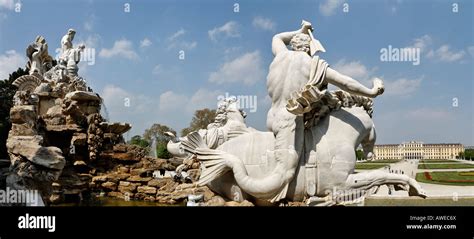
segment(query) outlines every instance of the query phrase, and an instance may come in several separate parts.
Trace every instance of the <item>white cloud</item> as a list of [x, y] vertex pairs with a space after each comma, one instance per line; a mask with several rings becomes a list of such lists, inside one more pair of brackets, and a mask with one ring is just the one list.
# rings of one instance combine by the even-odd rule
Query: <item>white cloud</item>
[[126, 122], [132, 124], [131, 135], [142, 134], [146, 128], [150, 127], [156, 121], [159, 115], [158, 109], [156, 103], [157, 99], [146, 95], [130, 92], [125, 89], [118, 86], [108, 84], [104, 88], [101, 94], [109, 116], [109, 121], [114, 122]]
[[252, 23], [254, 27], [264, 30], [270, 31], [274, 31], [276, 28], [276, 24], [270, 19], [259, 16], [258, 16], [254, 18]]
[[84, 29], [87, 31], [92, 31], [93, 27], [93, 23], [90, 21], [86, 21], [84, 24]]
[[[376, 76], [373, 74], [376, 72], [377, 68], [368, 69], [366, 66], [359, 61], [353, 61], [347, 62], [345, 58], [337, 62], [332, 68], [341, 73], [351, 77], [360, 82], [364, 85], [368, 87], [372, 87], [372, 82], [371, 78]], [[384, 95], [399, 96], [408, 96], [415, 92], [419, 88], [424, 77], [423, 76], [415, 79], [400, 78], [392, 81], [384, 79], [385, 92]], [[330, 85], [330, 90], [336, 90], [335, 86]]]
[[2, 80], [8, 78], [9, 74], [15, 71], [20, 67], [24, 67], [27, 61], [26, 58], [21, 55], [14, 50], [7, 50], [4, 55], [0, 55], [0, 80]]
[[[102, 39], [100, 35], [98, 34], [91, 34], [93, 35], [88, 35], [86, 39], [84, 40], [83, 38], [78, 40], [78, 44], [76, 45], [83, 44], [88, 48], [97, 48]], [[60, 49], [59, 47], [58, 50]]]
[[141, 41], [140, 42], [140, 46], [141, 48], [145, 48], [151, 46], [152, 44], [151, 40], [147, 39], [149, 38], [145, 38]]
[[13, 10], [15, 6], [15, 1], [13, 0], [0, 0], [0, 8], [5, 8], [11, 10]]
[[108, 49], [104, 48], [100, 51], [99, 56], [102, 57], [106, 58], [117, 57], [123, 57], [128, 59], [135, 60], [139, 58], [137, 53], [133, 50], [133, 45], [131, 41], [124, 39], [116, 41], [115, 42], [112, 48]]
[[347, 62], [346, 59], [341, 59], [335, 64], [331, 67], [341, 73], [356, 79], [358, 80], [362, 80], [367, 79], [374, 69], [370, 70], [369, 71], [365, 65], [364, 65], [359, 61], [355, 61]]
[[420, 86], [423, 79], [423, 77], [418, 78], [414, 79], [401, 78], [394, 81], [390, 81], [386, 80], [384, 82], [385, 89], [385, 93], [383, 94], [389, 95], [404, 96], [408, 96], [415, 92]]
[[[466, 53], [464, 50], [452, 51], [450, 45], [446, 44], [442, 45], [438, 49], [434, 50], [433, 47], [433, 40], [431, 36], [427, 35], [423, 35], [422, 37], [414, 39], [414, 43], [408, 47], [416, 48], [420, 48], [421, 53], [426, 53], [425, 55], [427, 58], [443, 62], [454, 62], [462, 59]], [[469, 52], [469, 47], [468, 50]]]
[[217, 41], [219, 37], [231, 38], [240, 37], [240, 34], [238, 30], [239, 26], [237, 22], [234, 21], [230, 21], [221, 26], [208, 31], [209, 38], [213, 41]]
[[91, 31], [94, 29], [94, 24], [95, 26], [96, 19], [95, 15], [89, 15], [86, 17], [86, 21], [85, 21], [83, 26], [85, 30], [90, 32]]
[[415, 38], [412, 46], [408, 46], [411, 48], [420, 48], [421, 53], [422, 52], [426, 52], [430, 46], [431, 46], [433, 41], [431, 37], [432, 36], [427, 35], [423, 35], [423, 36], [419, 38]]
[[176, 109], [183, 109], [187, 104], [188, 100], [187, 96], [180, 94], [178, 94], [172, 91], [167, 91], [163, 93], [162, 93], [159, 98], [159, 110], [162, 111], [172, 111], [176, 112]]
[[196, 110], [206, 108], [214, 109], [217, 107], [218, 99], [217, 99], [219, 95], [224, 95], [223, 91], [219, 90], [216, 90], [212, 91], [207, 89], [202, 88], [197, 91], [193, 95], [190, 99], [189, 103], [187, 105], [187, 110], [192, 113]]
[[212, 72], [209, 77], [209, 82], [220, 84], [227, 83], [232, 83], [241, 82], [247, 85], [252, 85], [261, 80], [264, 79], [264, 71], [262, 67], [262, 61], [260, 53], [257, 49], [256, 51], [244, 54], [230, 61], [224, 63], [216, 72]]
[[454, 62], [462, 59], [466, 53], [464, 50], [462, 50], [455, 52], [450, 50], [450, 46], [446, 44], [439, 47], [436, 51], [432, 50], [428, 52], [427, 57], [430, 58], [444, 62]]
[[186, 31], [185, 30], [181, 28], [181, 29], [176, 32], [169, 37], [168, 38], [169, 41], [173, 41], [175, 40], [186, 33]]
[[319, 9], [322, 15], [326, 16], [330, 16], [334, 14], [336, 9], [343, 3], [343, 0], [326, 0], [325, 2], [319, 5]]
[[163, 72], [163, 68], [162, 65], [159, 64], [155, 66], [152, 70], [152, 74], [154, 75], [158, 75]]
[[191, 42], [182, 42], [181, 45], [183, 49], [185, 49], [189, 50], [193, 49], [197, 46], [197, 42], [195, 41]]
[[194, 49], [197, 45], [197, 43], [196, 41], [192, 41], [190, 42], [185, 40], [181, 40], [182, 36], [184, 36], [187, 32], [187, 31], [181, 28], [181, 29], [169, 36], [167, 40], [168, 40], [169, 44], [167, 48], [168, 49], [170, 49], [178, 47], [181, 49], [188, 50]]
[[170, 90], [165, 92], [160, 95], [159, 108], [160, 112], [164, 113], [169, 112], [179, 113], [185, 115], [190, 115], [199, 109], [207, 108], [214, 109], [217, 107], [217, 99], [219, 95], [223, 95], [223, 92], [220, 90], [210, 90], [202, 88], [197, 91], [190, 97], [184, 94], [180, 94]]
[[391, 8], [391, 12], [392, 14], [396, 14], [398, 9], [396, 8], [398, 7], [392, 6]]

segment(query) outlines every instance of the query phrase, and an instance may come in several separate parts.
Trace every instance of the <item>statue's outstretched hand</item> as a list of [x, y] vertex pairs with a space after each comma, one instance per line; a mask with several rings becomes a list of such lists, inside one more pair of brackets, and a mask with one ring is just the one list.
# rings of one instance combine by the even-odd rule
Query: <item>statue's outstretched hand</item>
[[384, 85], [382, 80], [378, 78], [374, 78], [373, 82], [373, 86], [372, 90], [376, 91], [375, 92], [375, 96], [377, 96], [383, 94], [384, 90]]

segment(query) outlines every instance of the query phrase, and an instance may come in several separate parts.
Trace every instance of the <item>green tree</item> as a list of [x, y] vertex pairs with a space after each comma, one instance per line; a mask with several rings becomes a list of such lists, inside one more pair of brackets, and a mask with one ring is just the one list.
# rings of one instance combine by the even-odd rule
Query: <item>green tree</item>
[[23, 75], [27, 75], [29, 73], [22, 69], [23, 68], [18, 68], [18, 70], [10, 74], [8, 79], [0, 80], [0, 158], [8, 158], [6, 146], [6, 141], [8, 137], [8, 134], [11, 128], [10, 115], [10, 110], [13, 105], [13, 97], [17, 89], [12, 84], [14, 80]]
[[145, 140], [139, 135], [134, 135], [136, 136], [133, 136], [129, 142], [129, 144], [137, 145], [145, 148], [149, 146], [149, 142]]
[[356, 159], [358, 160], [361, 160], [365, 157], [363, 151], [359, 149], [355, 151], [356, 155]]
[[157, 142], [156, 149], [156, 153], [158, 158], [167, 159], [172, 158], [172, 154], [167, 150], [167, 143], [163, 142]]
[[157, 142], [167, 142], [171, 139], [173, 138], [165, 134], [166, 132], [170, 132], [176, 135], [176, 131], [169, 127], [168, 126], [155, 123], [148, 129], [146, 129], [143, 135], [143, 139], [151, 143], [153, 138], [155, 138]]
[[155, 138], [156, 142], [156, 155], [158, 158], [162, 158], [167, 159], [172, 157], [171, 153], [169, 153], [167, 149], [167, 145], [168, 141], [172, 139], [172, 136], [167, 135], [166, 132], [170, 132], [175, 135], [176, 135], [176, 131], [169, 127], [165, 125], [157, 124], [153, 124], [149, 129], [145, 130], [144, 134], [143, 135], [143, 139], [148, 142], [149, 142], [150, 146]]
[[181, 136], [185, 136], [191, 132], [196, 131], [200, 129], [205, 129], [210, 123], [214, 122], [214, 118], [216, 117], [216, 110], [211, 110], [207, 108], [199, 110], [195, 111], [195, 112], [189, 127], [182, 129], [181, 134]]
[[463, 159], [463, 158], [466, 159], [473, 160], [474, 158], [474, 149], [465, 149], [465, 151], [460, 153], [458, 157], [458, 158]]

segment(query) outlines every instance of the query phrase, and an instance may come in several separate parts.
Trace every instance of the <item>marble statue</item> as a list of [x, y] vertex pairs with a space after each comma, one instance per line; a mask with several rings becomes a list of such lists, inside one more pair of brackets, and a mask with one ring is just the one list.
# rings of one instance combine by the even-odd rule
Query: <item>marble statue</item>
[[40, 76], [47, 71], [52, 68], [52, 57], [48, 53], [48, 45], [45, 39], [41, 36], [37, 36], [34, 42], [29, 45], [26, 50], [26, 54], [29, 60], [26, 68], [29, 69], [29, 74], [32, 75], [35, 73], [36, 75]]
[[[225, 142], [243, 134], [255, 131], [255, 129], [246, 126], [245, 121], [246, 113], [237, 107], [237, 100], [234, 98], [228, 98], [220, 102], [216, 111], [216, 115], [214, 121], [206, 127], [208, 128], [199, 130], [197, 132], [208, 147], [213, 150]], [[180, 138], [175, 142], [170, 140], [167, 145], [167, 150], [174, 156], [183, 158], [183, 163], [176, 168], [176, 172], [175, 179], [179, 180], [186, 179], [186, 174], [183, 174], [188, 170], [200, 165], [194, 154], [187, 153], [183, 150], [182, 141], [187, 141], [187, 136]], [[174, 137], [173, 133], [167, 132], [169, 136]]]
[[77, 176], [81, 171], [80, 167], [94, 167], [95, 161], [104, 160], [105, 151], [112, 149], [114, 145], [125, 142], [122, 135], [132, 127], [126, 123], [117, 123], [107, 122], [100, 113], [103, 99], [89, 88], [83, 78], [77, 75], [80, 53], [84, 48], [83, 44], [74, 49], [72, 43], [75, 31], [70, 29], [67, 35], [61, 40], [62, 52], [58, 65], [48, 53], [48, 45], [45, 39], [39, 35], [26, 49], [26, 54], [29, 60], [26, 66], [30, 74], [20, 76], [11, 84], [18, 87], [13, 97], [14, 103], [10, 110], [10, 119], [12, 126], [9, 132], [6, 145], [11, 164], [6, 179], [6, 183], [9, 188], [18, 189], [38, 190], [41, 194], [43, 201], [47, 203], [61, 201], [65, 194], [81, 195], [89, 188], [81, 186], [90, 184], [91, 178], [85, 178]]
[[72, 78], [78, 77], [78, 65], [80, 60], [80, 56], [81, 52], [85, 50], [85, 45], [81, 44], [75, 49], [72, 42], [74, 39], [76, 32], [74, 29], [69, 29], [67, 33], [62, 37], [61, 42], [61, 53], [59, 59], [59, 64], [64, 66], [67, 70], [67, 74]]
[[[367, 196], [383, 185], [393, 185], [398, 189], [408, 190], [410, 195], [425, 197], [425, 193], [417, 182], [409, 176], [377, 171], [354, 173], [356, 159], [354, 151], [361, 144], [366, 157], [371, 157], [376, 136], [374, 124], [371, 118], [373, 110], [372, 99], [384, 92], [383, 81], [377, 78], [373, 80], [373, 88], [367, 88], [355, 80], [332, 69], [327, 62], [314, 54], [325, 51], [324, 47], [314, 38], [312, 24], [304, 20], [299, 30], [276, 34], [272, 41], [272, 51], [275, 57], [270, 66], [267, 81], [267, 88], [273, 104], [267, 115], [267, 126], [271, 132], [261, 132], [254, 130], [241, 130], [237, 137], [226, 140], [215, 148], [210, 147], [202, 133], [194, 132], [181, 140], [179, 147], [189, 154], [195, 155], [202, 165], [202, 171], [198, 184], [207, 185], [216, 192], [237, 201], [242, 201], [248, 199], [263, 203], [275, 203], [283, 200], [302, 201], [311, 198], [325, 198], [334, 191], [345, 193], [362, 192]], [[238, 107], [232, 103], [225, 106], [228, 112], [238, 112]], [[333, 92], [326, 90], [329, 83], [341, 89]]]

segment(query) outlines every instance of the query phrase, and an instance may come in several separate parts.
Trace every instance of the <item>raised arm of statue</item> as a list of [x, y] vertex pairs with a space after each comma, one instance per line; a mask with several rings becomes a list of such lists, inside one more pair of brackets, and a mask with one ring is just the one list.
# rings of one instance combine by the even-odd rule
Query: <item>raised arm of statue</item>
[[326, 74], [326, 78], [325, 78], [327, 82], [336, 86], [343, 90], [354, 94], [368, 97], [373, 98], [383, 93], [384, 91], [384, 86], [382, 80], [376, 78], [373, 82], [373, 88], [369, 89], [357, 81], [348, 76], [342, 74], [328, 67]]
[[288, 51], [287, 45], [289, 44], [292, 37], [298, 34], [303, 33], [307, 34], [308, 33], [308, 29], [312, 29], [311, 24], [308, 22], [304, 22], [299, 30], [288, 32], [283, 32], [275, 35], [272, 40], [272, 51], [275, 56], [279, 53], [281, 52]]

